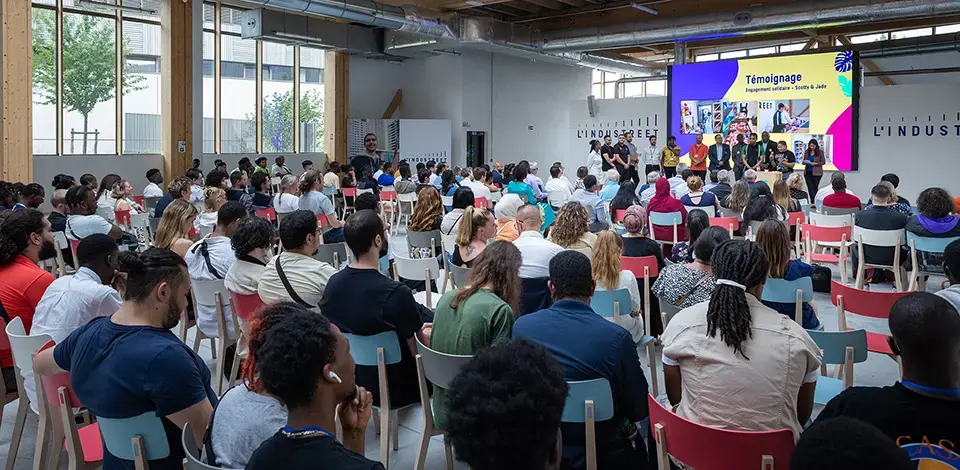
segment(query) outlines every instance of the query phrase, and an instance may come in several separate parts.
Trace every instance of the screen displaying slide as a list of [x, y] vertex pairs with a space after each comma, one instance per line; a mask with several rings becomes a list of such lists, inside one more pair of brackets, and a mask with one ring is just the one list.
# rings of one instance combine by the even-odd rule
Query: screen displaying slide
[[[748, 143], [750, 133], [769, 133], [773, 142], [785, 141], [800, 163], [811, 141], [815, 140], [824, 153], [828, 170], [857, 170], [854, 114], [856, 85], [854, 81], [855, 57], [853, 52], [843, 51], [836, 53], [807, 54], [791, 56], [703, 62], [673, 66], [670, 73], [669, 134], [677, 137], [677, 143], [685, 155], [695, 142], [696, 134], [704, 134], [704, 143], [711, 146], [715, 141], [714, 134], [721, 134], [725, 142], [733, 146], [738, 143], [737, 136], [742, 134]], [[803, 170], [799, 164], [794, 169]]]

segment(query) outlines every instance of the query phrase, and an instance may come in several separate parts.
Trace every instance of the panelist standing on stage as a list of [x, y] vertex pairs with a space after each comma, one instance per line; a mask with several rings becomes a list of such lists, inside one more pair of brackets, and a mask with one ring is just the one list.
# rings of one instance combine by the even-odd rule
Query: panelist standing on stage
[[710, 147], [708, 152], [709, 160], [709, 172], [718, 171], [722, 169], [730, 170], [731, 149], [729, 144], [723, 143], [723, 138], [721, 134], [715, 134], [715, 144]]
[[697, 134], [696, 139], [696, 143], [690, 147], [689, 152], [691, 161], [690, 168], [695, 175], [700, 176], [701, 180], [706, 179], [708, 150], [707, 146], [703, 144], [703, 134]]

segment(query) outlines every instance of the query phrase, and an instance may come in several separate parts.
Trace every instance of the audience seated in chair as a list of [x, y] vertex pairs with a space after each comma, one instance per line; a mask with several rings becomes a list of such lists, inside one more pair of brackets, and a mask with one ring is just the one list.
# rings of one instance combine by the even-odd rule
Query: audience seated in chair
[[[326, 468], [345, 469], [383, 470], [383, 466], [364, 457], [364, 434], [373, 411], [372, 394], [354, 380], [355, 363], [351, 356], [349, 343], [337, 327], [323, 316], [297, 305], [284, 304], [281, 308], [289, 311], [278, 315], [254, 347], [259, 382], [257, 388], [279, 400], [287, 409], [286, 425], [266, 440], [254, 451], [245, 468], [249, 470], [274, 470], [280, 466], [286, 470], [312, 470], [321, 465]], [[339, 422], [343, 430], [342, 443], [334, 434]]]
[[463, 461], [473, 470], [559, 470], [561, 466], [561, 444], [569, 439], [568, 434], [560, 435], [561, 419], [569, 387], [564, 379], [564, 371], [559, 361], [542, 346], [527, 340], [515, 339], [508, 342], [500, 342], [479, 351], [454, 379], [448, 394], [449, 412], [446, 438], [451, 440], [458, 460]]
[[255, 173], [250, 179], [250, 184], [255, 191], [252, 197], [252, 205], [254, 210], [263, 209], [273, 207], [273, 200], [270, 195], [271, 189], [271, 182], [269, 176], [261, 172], [262, 173]]
[[[260, 217], [247, 217], [239, 222], [230, 239], [236, 260], [230, 267], [224, 278], [224, 287], [230, 292], [242, 295], [251, 295], [258, 294], [258, 284], [267, 263], [272, 260], [273, 235], [274, 231], [270, 222]], [[250, 319], [238, 318], [238, 322], [243, 333], [239, 346], [239, 356], [244, 359], [247, 355], [247, 346], [250, 334]]]
[[496, 224], [497, 226], [496, 239], [503, 241], [515, 241], [519, 236], [516, 225], [516, 219], [519, 208], [524, 205], [519, 196], [515, 194], [505, 194], [502, 198], [496, 205], [495, 210]]
[[773, 219], [785, 222], [788, 218], [787, 213], [787, 208], [783, 207], [776, 202], [770, 189], [764, 181], [753, 186], [750, 192], [749, 200], [742, 214], [742, 220], [746, 225], [750, 222], [761, 222], [768, 219]]
[[[881, 182], [873, 187], [871, 191], [871, 206], [855, 215], [855, 226], [870, 230], [887, 231], [902, 230], [906, 228], [909, 216], [894, 210], [892, 197], [893, 189], [891, 184], [887, 182]], [[871, 246], [865, 243], [863, 249], [866, 264], [893, 265], [895, 255], [893, 247]], [[902, 266], [909, 259], [909, 252], [905, 245], [905, 235], [900, 250], [900, 262]], [[854, 273], [856, 272], [859, 261], [859, 254], [857, 249], [851, 249]]]
[[300, 199], [297, 195], [298, 187], [298, 182], [296, 177], [292, 175], [286, 175], [281, 179], [280, 186], [280, 192], [273, 197], [272, 206], [278, 214], [284, 214], [292, 212], [299, 209], [299, 203]]
[[477, 209], [471, 206], [464, 211], [463, 219], [460, 223], [456, 235], [456, 245], [451, 256], [451, 263], [457, 266], [470, 268], [488, 246], [488, 241], [494, 238], [496, 234], [496, 227], [493, 215], [487, 209]]
[[[588, 209], [588, 225], [591, 232], [596, 233], [609, 228], [610, 224], [610, 217], [602, 199], [597, 194], [599, 187], [596, 177], [592, 175], [588, 175], [583, 180], [584, 188], [576, 190], [573, 194], [570, 200], [579, 203]], [[497, 210], [499, 210], [498, 204]]]
[[[662, 178], [655, 183], [656, 193], [647, 205], [646, 210], [648, 214], [657, 213], [670, 213], [679, 212], [682, 216], [677, 228], [677, 241], [688, 241], [689, 237], [686, 227], [687, 211], [681, 202], [671, 195], [670, 182], [666, 179]], [[673, 226], [653, 225], [654, 238], [658, 240], [673, 240]]]
[[[836, 171], [831, 174], [830, 180], [830, 184], [821, 188], [815, 193], [814, 200], [816, 207], [821, 208], [825, 205], [824, 202], [825, 198], [835, 193], [833, 185], [834, 181], [839, 180], [843, 180], [842, 191], [848, 195], [855, 197], [857, 197], [852, 191], [846, 188], [845, 176], [841, 171]], [[816, 188], [810, 188], [811, 191]]]
[[[189, 203], [192, 181], [185, 177], [179, 177], [172, 180], [168, 185], [167, 193], [157, 201], [154, 211], [153, 217], [157, 218], [161, 218], [167, 207], [176, 200], [183, 200]], [[224, 181], [229, 182], [229, 178], [225, 173], [217, 172], [212, 172], [207, 178], [207, 186], [212, 186], [209, 183], [211, 179], [216, 180], [216, 176], [222, 176]], [[224, 185], [222, 189], [227, 189]]]
[[[471, 355], [489, 346], [498, 340], [510, 338], [519, 299], [520, 286], [518, 272], [522, 257], [519, 250], [509, 242], [495, 241], [477, 258], [472, 270], [470, 281], [459, 289], [446, 292], [438, 302], [430, 340], [432, 349], [442, 353], [457, 355]], [[433, 402], [434, 422], [438, 429], [445, 429], [445, 419], [447, 414], [446, 397], [447, 391], [437, 387], [434, 391]]]
[[313, 170], [306, 173], [301, 179], [299, 185], [301, 195], [299, 201], [299, 210], [307, 210], [312, 212], [314, 216], [325, 215], [330, 226], [323, 228], [322, 243], [336, 243], [343, 242], [343, 223], [337, 218], [335, 207], [328, 196], [323, 193], [323, 182], [318, 171]]
[[[917, 202], [917, 214], [910, 217], [906, 225], [906, 230], [918, 236], [934, 238], [947, 238], [960, 237], [960, 216], [951, 214], [953, 207], [952, 199], [949, 193], [941, 188], [928, 188], [920, 193]], [[918, 252], [918, 262], [921, 271], [927, 272], [938, 273], [942, 263], [941, 256], [936, 253]]]
[[860, 199], [847, 190], [845, 178], [835, 178], [831, 177], [831, 186], [833, 193], [828, 195], [823, 198], [822, 207], [841, 209], [860, 209], [862, 206]]
[[[592, 254], [591, 265], [597, 291], [627, 289], [630, 297], [630, 305], [621, 305], [619, 322], [630, 334], [634, 342], [639, 342], [644, 335], [643, 313], [643, 298], [638, 287], [639, 283], [632, 272], [627, 270], [621, 270], [623, 240], [616, 232], [606, 231], [600, 233]], [[614, 317], [606, 317], [610, 321], [614, 321]]]
[[[184, 457], [180, 429], [189, 422], [197, 443], [201, 441], [217, 398], [211, 386], [211, 374], [205, 362], [169, 330], [176, 326], [187, 303], [187, 295], [191, 286], [188, 270], [184, 259], [168, 249], [152, 248], [131, 260], [123, 303], [117, 312], [110, 317], [97, 318], [76, 330], [55, 347], [38, 353], [33, 362], [35, 371], [43, 377], [71, 372], [73, 390], [84, 406], [97, 416], [120, 419], [155, 413], [162, 418], [170, 451], [168, 457], [148, 462], [151, 470], [182, 470]], [[121, 460], [104, 450], [104, 468], [133, 468], [133, 462]]]
[[717, 246], [730, 239], [728, 230], [721, 227], [707, 227], [700, 234], [692, 246], [694, 260], [690, 263], [669, 265], [661, 271], [657, 280], [652, 287], [652, 291], [660, 301], [666, 302], [676, 307], [685, 308], [708, 300], [716, 288], [716, 279], [713, 273], [714, 266], [712, 260]]
[[[519, 318], [514, 325], [513, 337], [530, 339], [543, 345], [557, 357], [565, 367], [565, 380], [574, 381], [606, 378], [610, 383], [615, 398], [613, 419], [596, 423], [596, 443], [599, 469], [646, 469], [647, 452], [639, 432], [634, 432], [634, 424], [643, 420], [649, 416], [646, 398], [649, 389], [638, 356], [636, 346], [629, 332], [620, 326], [608, 321], [593, 311], [589, 304], [595, 289], [590, 260], [580, 252], [564, 251], [551, 259], [549, 269], [549, 286], [554, 302], [551, 307]], [[564, 468], [585, 469], [585, 432], [582, 423], [562, 424]]]
[[[313, 258], [321, 241], [317, 232], [318, 224], [314, 213], [308, 210], [299, 210], [287, 215], [279, 229], [280, 240], [284, 250], [265, 266], [256, 290], [265, 304], [271, 304], [283, 301], [294, 301], [309, 308], [316, 307], [323, 298], [324, 291], [331, 277], [337, 272], [333, 266]], [[281, 271], [286, 279], [286, 283], [280, 275]]]
[[195, 223], [199, 213], [196, 208], [185, 200], [177, 200], [170, 204], [159, 222], [153, 247], [169, 249], [183, 258], [194, 242], [190, 237], [190, 232], [194, 229]]
[[581, 204], [577, 202], [568, 202], [559, 210], [555, 221], [549, 232], [547, 240], [554, 243], [562, 248], [578, 251], [590, 257], [594, 246], [597, 240], [597, 234], [590, 232], [589, 227], [587, 209]]
[[[814, 267], [800, 260], [791, 258], [791, 244], [787, 228], [780, 221], [768, 220], [762, 223], [756, 234], [756, 243], [763, 251], [769, 263], [769, 277], [775, 279], [782, 279], [792, 281], [805, 277], [812, 277], [814, 273]], [[812, 301], [803, 303], [801, 323], [804, 329], [811, 330], [819, 329], [821, 325], [817, 315], [816, 304]], [[762, 301], [763, 304], [794, 320], [796, 312], [795, 302], [785, 303]]]
[[241, 203], [247, 212], [252, 214], [254, 211], [253, 204], [253, 200], [251, 196], [247, 191], [247, 184], [248, 180], [246, 175], [241, 170], [234, 170], [230, 175], [230, 188], [226, 190], [227, 200]]
[[[384, 223], [378, 214], [370, 209], [353, 213], [345, 222], [344, 233], [347, 244], [354, 256], [354, 262], [328, 280], [321, 305], [321, 312], [344, 332], [362, 336], [371, 336], [382, 332], [394, 331], [401, 346], [401, 362], [386, 366], [390, 384], [390, 404], [393, 409], [419, 402], [419, 387], [414, 357], [416, 353], [416, 334], [424, 344], [429, 344], [429, 323], [433, 318], [432, 312], [416, 302], [409, 288], [379, 272], [379, 260], [389, 252]], [[380, 403], [377, 366], [357, 366], [357, 383], [373, 392], [375, 407]]]
[[208, 187], [203, 190], [203, 203], [204, 209], [197, 217], [195, 225], [199, 232], [205, 229], [210, 232], [217, 226], [217, 217], [219, 209], [227, 202], [226, 193], [223, 189], [214, 187]]
[[[52, 209], [47, 218], [51, 225], [52, 232], [65, 232], [67, 219], [67, 208], [66, 201], [67, 189], [55, 189], [52, 195], [51, 200]], [[71, 268], [74, 266], [74, 262], [71, 248], [69, 246], [65, 247], [61, 247], [61, 253], [65, 265]]]
[[[889, 183], [892, 187], [892, 202], [891, 209], [904, 214], [908, 216], [912, 215], [913, 209], [909, 200], [899, 195], [896, 191], [899, 185], [900, 179], [896, 174], [888, 173], [881, 177], [880, 181]], [[868, 209], [871, 205], [869, 202], [865, 209]]]
[[466, 208], [474, 206], [475, 198], [473, 191], [468, 187], [458, 187], [453, 194], [453, 201], [452, 210], [444, 215], [441, 221], [440, 228], [441, 232], [445, 235], [451, 235], [456, 234]]
[[871, 425], [859, 420], [843, 417], [836, 417], [816, 424], [805, 430], [790, 458], [790, 470], [849, 470], [853, 469], [886, 470], [905, 470], [918, 468], [910, 460], [906, 452], [898, 447], [894, 440], [884, 434]]
[[718, 245], [712, 256], [712, 268], [717, 284], [709, 300], [682, 310], [674, 316], [662, 335], [665, 385], [670, 403], [678, 406], [676, 414], [702, 425], [749, 431], [766, 431], [791, 429], [797, 439], [813, 410], [814, 393], [822, 357], [820, 349], [799, 324], [762, 304], [760, 298], [770, 267], [762, 250], [750, 241], [728, 240]]
[[673, 245], [672, 252], [669, 258], [674, 263], [688, 263], [693, 262], [693, 254], [692, 247], [693, 243], [706, 228], [710, 226], [709, 216], [704, 210], [698, 209], [694, 209], [688, 212], [686, 226], [689, 236], [689, 241], [683, 241]]
[[830, 401], [817, 418], [817, 424], [838, 416], [854, 418], [873, 425], [920, 462], [925, 448], [932, 458], [939, 456], [955, 463], [957, 459], [957, 450], [953, 443], [960, 442], [960, 403], [957, 399], [960, 382], [960, 315], [947, 300], [926, 292], [910, 293], [896, 302], [891, 309], [888, 322], [891, 335], [888, 340], [892, 350], [900, 358], [902, 365], [902, 380], [888, 387], [851, 387]]
[[947, 300], [960, 312], [960, 240], [955, 240], [948, 245], [945, 250], [943, 256], [943, 268], [949, 283], [949, 287], [935, 293], [940, 296]]
[[562, 247], [545, 239], [541, 233], [542, 218], [538, 207], [530, 203], [521, 207], [518, 212], [516, 221], [519, 237], [513, 242], [522, 253], [523, 262], [519, 269], [519, 278], [547, 278], [550, 274], [549, 268], [550, 262], [557, 254], [563, 251]]
[[97, 205], [96, 194], [86, 186], [75, 186], [66, 193], [66, 203], [69, 209], [69, 215], [64, 228], [66, 237], [71, 240], [81, 240], [90, 234], [106, 234], [117, 240], [122, 239], [122, 232], [119, 226], [112, 224], [97, 213]]

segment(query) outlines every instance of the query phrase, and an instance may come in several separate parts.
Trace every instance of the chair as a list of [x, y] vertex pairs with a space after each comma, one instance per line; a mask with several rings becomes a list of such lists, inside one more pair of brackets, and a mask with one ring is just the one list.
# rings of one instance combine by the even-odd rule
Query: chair
[[763, 222], [761, 221], [748, 221], [748, 228], [746, 238], [749, 240], [755, 240], [756, 234]]
[[[348, 211], [356, 212], [356, 209], [352, 203], [355, 199], [357, 195], [357, 189], [344, 187], [341, 191], [344, 201], [342, 213], [345, 220]], [[351, 197], [351, 203], [348, 205], [346, 197]]]
[[321, 214], [316, 215], [316, 218], [318, 223], [318, 227], [322, 229], [328, 227], [330, 224], [327, 216], [326, 215], [321, 213]]
[[344, 333], [350, 344], [350, 352], [357, 366], [374, 366], [378, 368], [378, 375], [380, 403], [378, 408], [381, 412], [380, 425], [380, 461], [387, 469], [389, 465], [389, 441], [390, 433], [393, 432], [393, 450], [398, 450], [398, 421], [397, 410], [390, 409], [390, 399], [386, 366], [399, 363], [402, 359], [399, 341], [396, 332], [388, 331], [369, 336], [364, 336]]
[[57, 421], [60, 429], [54, 426], [52, 453], [53, 459], [53, 468], [58, 468], [59, 459], [62, 447], [66, 446], [68, 461], [68, 469], [73, 470], [91, 470], [99, 468], [103, 465], [103, 446], [98, 423], [92, 423], [78, 429], [73, 408], [83, 407], [81, 402], [73, 392], [70, 386], [70, 373], [65, 373], [47, 377], [40, 377], [46, 402], [45, 407], [51, 421]]
[[489, 208], [489, 202], [487, 198], [481, 197], [475, 197], [474, 203], [474, 207], [478, 209], [485, 209]]
[[[380, 212], [382, 217], [387, 221], [386, 225], [388, 228], [393, 224], [393, 220], [397, 215], [397, 205], [396, 207], [397, 194], [396, 190], [387, 190], [385, 189], [380, 191]], [[389, 214], [389, 219], [387, 216]]]
[[662, 321], [663, 326], [665, 329], [669, 322], [682, 308], [677, 306], [672, 303], [668, 302], [658, 298], [661, 311]]
[[809, 216], [809, 223], [815, 225], [823, 227], [837, 227], [850, 226], [854, 225], [854, 214], [836, 214], [832, 215], [819, 213], [811, 213]]
[[684, 206], [688, 214], [693, 210], [701, 210], [705, 212], [710, 217], [716, 217], [716, 207], [712, 206]]
[[281, 177], [271, 177], [270, 180], [271, 186], [271, 190], [273, 194], [280, 192], [280, 186], [282, 179]]
[[928, 274], [919, 270], [919, 260], [918, 251], [929, 253], [938, 253], [942, 254], [950, 243], [956, 240], [960, 239], [960, 237], [948, 238], [942, 238], [922, 237], [907, 231], [906, 236], [907, 243], [910, 247], [910, 253], [912, 265], [912, 270], [908, 277], [910, 277], [908, 290], [917, 290], [919, 285], [920, 290], [925, 290], [925, 283], [921, 277], [922, 274]]
[[501, 190], [495, 191], [491, 191], [491, 193], [490, 202], [494, 204], [499, 201], [502, 197], [503, 196], [502, 189]]
[[274, 208], [268, 207], [263, 209], [258, 209], [254, 212], [256, 216], [264, 219], [272, 223], [277, 220], [277, 214]]
[[627, 211], [624, 209], [619, 209], [615, 211], [615, 218], [614, 222], [617, 223], [621, 222], [624, 218], [626, 214]]
[[561, 421], [565, 423], [585, 423], [586, 470], [597, 470], [597, 455], [595, 429], [596, 422], [611, 420], [614, 415], [614, 405], [612, 391], [609, 381], [603, 378], [582, 381], [567, 381], [569, 389], [562, 415]]
[[[903, 290], [902, 275], [904, 270], [901, 264], [901, 245], [906, 241], [906, 234], [904, 229], [896, 230], [873, 230], [854, 226], [853, 231], [854, 236], [858, 243], [858, 260], [856, 280], [856, 287], [862, 290], [864, 283], [865, 271], [867, 267], [872, 267], [893, 270], [895, 278], [895, 289], [899, 291]], [[867, 263], [864, 254], [864, 244], [874, 247], [890, 247], [894, 253], [893, 265], [884, 265]]]
[[441, 201], [443, 206], [447, 207], [451, 207], [453, 204], [453, 196], [441, 196]]
[[[0, 335], [0, 351], [10, 351], [13, 358], [15, 376], [17, 387], [16, 391], [5, 390], [2, 407], [19, 398], [5, 469], [9, 470], [13, 468], [23, 434], [27, 414], [30, 410], [28, 397], [24, 387], [23, 371], [28, 370], [32, 373], [32, 363], [33, 355], [45, 344], [53, 340], [49, 335], [28, 336], [25, 332], [22, 321], [19, 317], [15, 317], [8, 325], [1, 317], [0, 323], [3, 327], [4, 334]], [[0, 420], [4, 409], [0, 406]]]
[[214, 231], [215, 227], [216, 226], [210, 225], [200, 225], [198, 230], [200, 238], [205, 238], [209, 236]]
[[730, 217], [709, 217], [710, 226], [716, 226], [729, 229], [728, 230], [731, 238], [733, 238], [735, 231], [739, 229], [740, 222], [738, 217], [734, 216]]
[[656, 256], [634, 257], [621, 256], [621, 269], [630, 271], [636, 279], [644, 281], [640, 287], [644, 302], [643, 309], [645, 333], [637, 345], [645, 347], [654, 390], [659, 393], [659, 381], [657, 373], [657, 357], [655, 349], [654, 338], [651, 333], [652, 324], [651, 319], [652, 310], [651, 303], [651, 291], [652, 279], [657, 277], [659, 273], [659, 266]]
[[[861, 363], [866, 361], [868, 356], [867, 335], [866, 330], [860, 330], [832, 332], [809, 330], [807, 332], [821, 350], [823, 356], [820, 376], [817, 381], [814, 400], [816, 404], [826, 405], [832, 398], [853, 385], [854, 377], [854, 363]], [[833, 378], [827, 375], [826, 364], [837, 365]], [[842, 374], [843, 380], [839, 379]]]
[[[243, 332], [239, 324], [239, 318], [249, 322], [264, 304], [260, 296], [256, 293], [248, 295], [239, 294], [228, 290], [230, 297], [230, 303], [236, 329], [238, 345], [242, 341]], [[234, 382], [237, 377], [240, 359], [240, 347], [238, 346], [234, 356], [234, 360], [231, 368], [228, 386], [228, 390], [234, 386]]]
[[517, 317], [532, 313], [550, 307], [553, 302], [552, 296], [549, 290], [548, 285], [549, 277], [541, 278], [520, 278], [520, 297], [518, 303], [518, 308]]
[[740, 218], [742, 214], [740, 212], [721, 206], [719, 216], [724, 218], [735, 217]]
[[421, 248], [429, 248], [432, 254], [430, 256], [432, 257], [438, 246], [442, 247], [442, 238], [440, 230], [433, 230], [424, 232], [408, 231], [407, 236], [408, 253], [412, 258], [416, 249]]
[[698, 470], [744, 470], [758, 467], [762, 470], [774, 470], [775, 464], [781, 469], [788, 469], [790, 455], [794, 447], [794, 436], [790, 429], [757, 432], [728, 430], [709, 427], [695, 423], [677, 415], [665, 408], [652, 395], [648, 395], [651, 429], [651, 433], [656, 443], [657, 454], [656, 458], [661, 470], [671, 469], [670, 456]]
[[131, 220], [131, 212], [128, 208], [128, 210], [115, 210], [114, 213], [115, 223], [119, 226], [125, 227], [128, 230], [130, 230]]
[[[831, 301], [837, 308], [839, 331], [848, 331], [847, 325], [846, 312], [873, 318], [887, 319], [894, 303], [909, 292], [874, 292], [860, 289], [832, 280], [831, 285]], [[894, 355], [887, 341], [887, 334], [866, 331], [868, 351], [884, 354], [895, 359]]]
[[113, 209], [102, 207], [98, 207], [96, 210], [96, 214], [99, 215], [109, 222], [115, 222], [115, 214]]
[[188, 421], [185, 425], [182, 431], [182, 437], [181, 442], [187, 459], [186, 470], [214, 470], [221, 469], [224, 467], [214, 467], [207, 464], [202, 461], [200, 446], [196, 442], [190, 423]]
[[150, 217], [154, 217], [157, 203], [160, 197], [154, 197], [148, 198], [144, 197], [142, 205], [147, 213]]
[[[839, 264], [841, 279], [843, 283], [847, 282], [846, 262], [847, 258], [847, 248], [852, 235], [852, 226], [826, 227], [808, 224], [801, 224], [798, 229], [802, 234], [802, 238], [806, 244], [804, 251], [805, 262], [809, 264], [814, 262], [835, 264]], [[831, 253], [814, 253], [815, 244], [823, 244], [825, 243], [835, 243], [839, 248], [839, 256]]]
[[453, 288], [462, 288], [469, 280], [472, 272], [471, 268], [463, 267], [455, 265], [451, 263], [450, 265], [452, 284]]
[[142, 207], [144, 206], [145, 201], [145, 197], [142, 195], [136, 195], [132, 196], [133, 201]]
[[[682, 224], [683, 217], [680, 212], [663, 213], [657, 212], [651, 212], [648, 214], [649, 218], [649, 226], [651, 237], [653, 240], [661, 244], [674, 244], [678, 243], [678, 226]], [[654, 226], [673, 226], [673, 236], [672, 240], [659, 240], [654, 235]]]
[[440, 266], [435, 258], [418, 259], [406, 258], [398, 255], [394, 258], [396, 279], [402, 278], [410, 280], [425, 282], [425, 288], [424, 292], [417, 292], [414, 296], [415, 300], [425, 306], [431, 309], [435, 308], [436, 303], [439, 299], [441, 294], [432, 290], [430, 283], [440, 276]]
[[[417, 456], [415, 462], [415, 470], [423, 470], [428, 451], [429, 442], [433, 436], [442, 435], [443, 431], [435, 427], [432, 406], [427, 383], [428, 382], [439, 388], [448, 389], [453, 379], [461, 369], [465, 365], [473, 358], [469, 355], [455, 355], [438, 352], [423, 345], [417, 337], [417, 352], [416, 359], [423, 419], [423, 428]], [[444, 439], [446, 458], [447, 470], [453, 470], [453, 455], [450, 440]]]
[[841, 215], [856, 214], [862, 210], [859, 208], [836, 208], [828, 206], [822, 206], [820, 213], [828, 215]]
[[55, 242], [57, 246], [55, 262], [57, 271], [57, 277], [61, 277], [66, 275], [69, 268], [72, 271], [76, 268], [72, 267], [67, 267], [61, 251], [70, 247], [70, 244], [66, 237], [65, 233], [61, 231], [58, 232], [53, 232]]
[[600, 290], [596, 291], [590, 300], [590, 306], [595, 313], [605, 318], [613, 318], [613, 322], [619, 325], [621, 313], [629, 314], [632, 306], [630, 295], [628, 290], [624, 288], [615, 290]]
[[348, 262], [348, 255], [346, 243], [340, 242], [341, 243], [325, 244], [319, 245], [317, 251], [312, 257], [313, 258], [331, 265], [338, 271], [340, 268], [341, 262], [346, 263]]
[[74, 269], [77, 270], [79, 269], [79, 260], [77, 254], [77, 249], [79, 245], [81, 240], [76, 240], [70, 239], [69, 242], [74, 262]]
[[147, 237], [145, 241], [147, 244], [152, 243], [153, 236], [150, 230], [149, 215], [145, 213], [130, 214], [130, 229], [135, 231], [136, 228], [140, 228]]
[[170, 455], [170, 447], [162, 421], [155, 411], [151, 411], [134, 417], [119, 419], [97, 418], [103, 441], [103, 446], [115, 457], [122, 459], [134, 461], [137, 469], [148, 469], [148, 461], [162, 459]]
[[[799, 227], [807, 222], [806, 212], [788, 212], [788, 226], [793, 227]], [[797, 257], [801, 256], [801, 231], [797, 228], [795, 231], [796, 235], [795, 242], [795, 251]]]
[[457, 244], [456, 239], [457, 236], [455, 232], [451, 234], [443, 234], [441, 231], [440, 235], [441, 239], [441, 246], [444, 253], [443, 256], [443, 262], [444, 276], [442, 284], [439, 288], [441, 292], [446, 292], [447, 288], [447, 284], [451, 279], [452, 256]]
[[152, 217], [148, 219], [148, 222], [151, 236], [151, 240], [155, 240], [158, 231], [159, 225], [161, 219], [159, 218]]
[[[222, 380], [224, 376], [225, 362], [227, 358], [227, 347], [237, 342], [236, 338], [230, 338], [231, 332], [227, 330], [223, 297], [227, 291], [224, 285], [224, 280], [192, 280], [192, 287], [194, 306], [199, 317], [199, 305], [214, 306], [217, 319], [217, 338], [210, 338], [212, 350], [217, 349], [211, 354], [216, 361], [215, 389], [219, 397], [222, 393]], [[200, 342], [199, 337], [202, 332], [198, 325], [197, 330], [197, 338], [194, 343], [194, 350], [197, 351]], [[231, 323], [230, 328], [234, 328]]]
[[[397, 197], [398, 208], [397, 217], [394, 226], [394, 234], [398, 231], [401, 218], [406, 217], [407, 224], [409, 224], [414, 209], [414, 205], [417, 200], [416, 192], [412, 192], [410, 193], [398, 194]], [[410, 209], [405, 210], [405, 206]]]
[[802, 308], [804, 303], [813, 301], [814, 293], [811, 277], [803, 277], [798, 279], [789, 281], [784, 279], [776, 278], [768, 278], [764, 287], [761, 300], [770, 302], [783, 303], [795, 303], [794, 319], [798, 324], [802, 325]]

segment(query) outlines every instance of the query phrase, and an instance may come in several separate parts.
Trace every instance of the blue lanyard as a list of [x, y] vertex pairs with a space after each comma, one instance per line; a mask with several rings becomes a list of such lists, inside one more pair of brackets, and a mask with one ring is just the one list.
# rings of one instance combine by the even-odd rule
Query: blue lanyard
[[309, 432], [314, 432], [322, 434], [328, 437], [332, 437], [334, 436], [324, 429], [318, 426], [307, 426], [303, 428], [299, 429], [293, 428], [289, 426], [284, 426], [283, 431], [289, 434], [297, 434]]
[[901, 382], [904, 386], [918, 390], [924, 391], [930, 393], [953, 396], [960, 396], [960, 389], [946, 389], [936, 388], [925, 386], [918, 384], [905, 380], [901, 380]]

